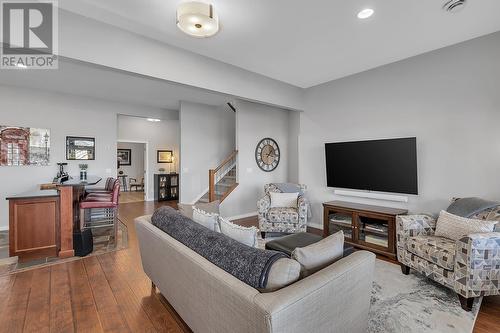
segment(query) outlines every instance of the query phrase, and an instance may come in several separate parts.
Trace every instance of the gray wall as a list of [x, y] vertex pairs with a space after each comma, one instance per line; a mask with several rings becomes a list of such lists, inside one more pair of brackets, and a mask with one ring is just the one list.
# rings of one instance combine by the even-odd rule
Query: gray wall
[[325, 142], [416, 136], [418, 147], [419, 196], [411, 196], [408, 205], [355, 199], [348, 200], [409, 208], [410, 212], [426, 212], [435, 213], [447, 207], [449, 199], [454, 196], [479, 196], [500, 201], [499, 171], [500, 166], [500, 32], [461, 44], [446, 48], [308, 89], [306, 93], [306, 111], [301, 114], [300, 133], [300, 181], [309, 185], [309, 195], [312, 200], [314, 209], [314, 224], [321, 224], [321, 202], [334, 199], [333, 190], [326, 187], [324, 148]]
[[180, 135], [181, 165], [180, 196], [180, 202], [185, 203], [193, 203], [199, 199], [208, 189], [208, 175], [209, 169], [216, 168], [235, 148], [235, 114], [227, 107], [217, 107], [201, 104], [182, 101], [180, 109], [180, 121], [181, 131]]
[[[235, 104], [236, 110], [236, 144], [238, 151], [238, 181], [239, 185], [227, 198], [221, 205], [221, 212], [223, 216], [234, 218], [235, 216], [256, 215], [256, 204], [257, 200], [263, 196], [263, 188], [266, 183], [288, 181], [289, 163], [297, 163], [289, 159], [289, 111], [250, 102], [238, 100]], [[255, 149], [260, 140], [267, 137], [274, 138], [280, 147], [281, 157], [279, 165], [273, 172], [264, 172], [257, 165], [255, 159]]]

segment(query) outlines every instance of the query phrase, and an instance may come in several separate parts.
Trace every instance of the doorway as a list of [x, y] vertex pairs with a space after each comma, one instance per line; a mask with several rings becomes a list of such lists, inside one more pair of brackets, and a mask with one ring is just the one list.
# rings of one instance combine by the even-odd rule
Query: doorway
[[122, 141], [118, 141], [117, 146], [117, 175], [120, 181], [120, 191], [120, 203], [140, 202], [146, 200], [147, 186], [147, 175], [147, 142]]

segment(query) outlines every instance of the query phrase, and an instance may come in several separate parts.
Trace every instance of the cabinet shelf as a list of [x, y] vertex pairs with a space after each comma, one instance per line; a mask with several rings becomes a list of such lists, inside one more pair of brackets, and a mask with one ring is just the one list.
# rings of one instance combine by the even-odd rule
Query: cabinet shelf
[[155, 194], [155, 201], [161, 201], [178, 200], [179, 188], [179, 174], [154, 174]]

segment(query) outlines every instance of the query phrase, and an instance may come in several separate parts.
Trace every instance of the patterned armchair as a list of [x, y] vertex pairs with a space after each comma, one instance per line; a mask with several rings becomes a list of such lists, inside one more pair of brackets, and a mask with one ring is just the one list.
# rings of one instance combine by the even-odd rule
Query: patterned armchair
[[[470, 311], [475, 297], [500, 294], [500, 232], [498, 224], [496, 232], [486, 233], [478, 233], [467, 235], [457, 241], [434, 235], [436, 220], [428, 215], [411, 215], [407, 216], [398, 216], [396, 225], [397, 233], [397, 254], [403, 273], [408, 275], [411, 268], [425, 275], [429, 278], [453, 290], [457, 293], [464, 310]], [[500, 206], [485, 210], [471, 217], [476, 219], [495, 220], [500, 221]]]
[[[265, 196], [257, 202], [259, 226], [263, 239], [266, 232], [273, 232], [292, 233], [305, 232], [307, 227], [308, 205], [307, 199], [303, 195], [299, 195], [297, 204], [297, 208], [270, 208], [271, 202], [269, 192], [283, 192], [274, 183], [264, 185]], [[304, 184], [299, 184], [300, 191], [304, 192], [306, 188]]]

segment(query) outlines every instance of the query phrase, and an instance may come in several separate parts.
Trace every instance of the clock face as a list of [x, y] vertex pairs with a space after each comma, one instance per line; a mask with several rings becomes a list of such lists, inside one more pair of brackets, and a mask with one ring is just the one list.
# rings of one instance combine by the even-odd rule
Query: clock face
[[255, 155], [256, 161], [260, 169], [264, 171], [269, 172], [275, 170], [279, 163], [280, 159], [280, 150], [278, 144], [273, 139], [269, 138], [265, 138], [260, 141], [256, 148]]

